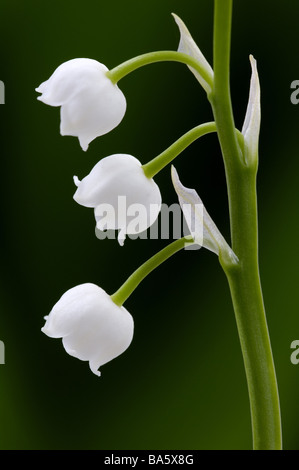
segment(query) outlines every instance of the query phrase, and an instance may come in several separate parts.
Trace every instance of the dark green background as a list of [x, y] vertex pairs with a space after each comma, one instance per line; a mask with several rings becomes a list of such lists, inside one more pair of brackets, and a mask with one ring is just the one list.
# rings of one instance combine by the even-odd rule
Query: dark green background
[[[128, 102], [126, 117], [114, 131], [92, 142], [87, 153], [82, 152], [77, 139], [59, 135], [59, 111], [37, 101], [35, 87], [48, 78], [60, 63], [75, 57], [92, 57], [112, 68], [128, 58], [153, 50], [176, 49], [180, 35], [170, 13], [175, 12], [183, 19], [210, 62], [212, 58], [213, 1], [209, 0], [134, 0], [107, 2], [96, 0], [9, 1], [1, 0], [1, 46], [0, 75], [6, 86], [6, 104], [0, 107], [1, 129], [1, 253], [0, 338], [6, 346], [6, 365], [0, 365], [0, 449], [251, 449], [251, 433], [247, 389], [237, 332], [227, 283], [216, 256], [206, 250], [180, 252], [144, 281], [125, 305], [135, 319], [135, 333], [132, 345], [123, 355], [103, 367], [101, 379], [92, 374], [87, 364], [65, 354], [60, 340], [53, 340], [40, 333], [46, 315], [65, 290], [80, 283], [94, 282], [112, 294], [133, 270], [168, 242], [164, 240], [128, 240], [122, 248], [113, 240], [100, 241], [95, 237], [93, 212], [73, 202], [73, 174], [84, 177], [99, 159], [113, 153], [131, 153], [144, 163], [155, 156], [191, 127], [213, 118], [204, 93], [189, 70], [181, 64], [155, 64], [138, 71], [119, 82]], [[290, 103], [290, 83], [299, 77], [298, 1], [234, 1], [231, 78], [236, 125], [241, 128], [246, 108], [250, 76], [249, 53], [257, 59], [262, 91], [262, 118], [258, 185], [260, 240], [260, 269], [280, 393], [285, 449], [299, 449], [299, 367], [290, 363], [291, 341], [299, 338], [298, 239], [299, 108]], [[229, 240], [228, 211], [223, 166], [216, 136], [208, 136], [195, 143], [175, 161], [184, 185], [196, 188], [218, 226]], [[176, 200], [168, 168], [156, 177], [165, 203], [172, 204]]]

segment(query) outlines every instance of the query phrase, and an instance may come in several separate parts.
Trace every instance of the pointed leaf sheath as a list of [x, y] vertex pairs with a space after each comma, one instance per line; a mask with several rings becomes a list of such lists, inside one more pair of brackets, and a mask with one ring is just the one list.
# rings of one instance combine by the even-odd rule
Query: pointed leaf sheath
[[[178, 50], [178, 52], [184, 53], [191, 56], [199, 62], [205, 69], [208, 74], [211, 78], [212, 82], [214, 74], [212, 68], [206, 59], [193, 39], [189, 31], [183, 21], [175, 14], [173, 14], [175, 21], [179, 28], [180, 34], [180, 40]], [[195, 76], [207, 93], [211, 91], [210, 85], [206, 82], [198, 72], [191, 67], [189, 68]]]
[[195, 190], [184, 187], [180, 181], [176, 170], [174, 166], [172, 166], [171, 171], [172, 181], [176, 192], [178, 196], [180, 205], [184, 215], [191, 234], [193, 237], [195, 242], [218, 255], [226, 253], [233, 262], [237, 262], [237, 257], [229, 246], [220, 232], [206, 210], [199, 196]]
[[256, 63], [256, 61], [251, 54], [250, 56], [250, 60], [252, 71], [250, 86], [249, 99], [246, 113], [244, 123], [242, 129], [242, 133], [244, 137], [245, 145], [245, 160], [248, 164], [252, 163], [256, 163], [258, 160], [258, 147], [260, 127], [261, 117], [260, 94], [260, 86]]

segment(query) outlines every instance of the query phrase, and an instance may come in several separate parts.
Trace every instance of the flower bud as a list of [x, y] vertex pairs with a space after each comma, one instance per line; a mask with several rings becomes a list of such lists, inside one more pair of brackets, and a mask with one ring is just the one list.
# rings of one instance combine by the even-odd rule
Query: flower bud
[[134, 325], [132, 316], [124, 307], [116, 305], [105, 291], [94, 284], [86, 283], [70, 289], [62, 295], [60, 299], [54, 306], [49, 315], [45, 317], [46, 323], [41, 330], [48, 336], [54, 338], [62, 338], [63, 345], [67, 353], [83, 361], [89, 361], [90, 368], [93, 373], [100, 376], [101, 374], [98, 368], [118, 356], [126, 350], [132, 341]]
[[126, 234], [136, 234], [142, 232], [154, 223], [158, 216], [161, 206], [161, 194], [159, 188], [152, 178], [148, 178], [145, 174], [140, 161], [131, 155], [123, 154], [115, 154], [100, 160], [86, 177], [79, 181], [77, 177], [74, 178], [75, 183], [78, 187], [73, 199], [82, 206], [95, 208], [95, 215], [97, 222], [97, 228], [100, 230], [120, 230], [118, 238], [120, 244], [123, 245]]
[[37, 98], [46, 104], [53, 106], [61, 106], [61, 118], [60, 131], [61, 135], [68, 135], [78, 137], [82, 149], [86, 151], [90, 142], [97, 137], [105, 134], [112, 130], [121, 122], [126, 110], [126, 100], [123, 94], [116, 84], [113, 84], [106, 74], [108, 70], [106, 66], [95, 60], [84, 58], [79, 58], [70, 60], [64, 63], [57, 68], [49, 79], [41, 84], [35, 91], [43, 94]]

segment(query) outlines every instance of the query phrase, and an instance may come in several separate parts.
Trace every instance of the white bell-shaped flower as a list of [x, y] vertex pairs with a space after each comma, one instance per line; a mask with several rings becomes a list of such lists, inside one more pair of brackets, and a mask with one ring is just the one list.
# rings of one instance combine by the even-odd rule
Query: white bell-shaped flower
[[108, 70], [106, 66], [95, 60], [84, 58], [76, 58], [68, 61], [60, 65], [54, 72], [50, 78], [39, 86], [36, 91], [43, 94], [37, 98], [46, 104], [53, 106], [61, 106], [61, 118], [60, 131], [61, 135], [68, 135], [78, 137], [82, 149], [86, 151], [90, 142], [97, 137], [105, 134], [112, 130], [121, 122], [126, 110], [126, 100], [122, 92], [115, 83], [114, 85], [106, 74]]
[[95, 215], [98, 230], [119, 230], [118, 239], [119, 243], [123, 245], [126, 234], [130, 234], [135, 235], [144, 231], [154, 223], [157, 218], [161, 208], [161, 194], [159, 188], [152, 178], [148, 178], [145, 174], [140, 161], [131, 155], [123, 154], [115, 154], [104, 158], [98, 162], [87, 176], [80, 181], [74, 176], [75, 183], [78, 187], [74, 195], [75, 201], [86, 207], [90, 207], [95, 209]]
[[123, 306], [119, 307], [103, 289], [94, 284], [86, 283], [70, 289], [62, 295], [60, 299], [54, 306], [49, 315], [45, 317], [46, 322], [42, 330], [47, 336], [54, 338], [62, 338], [63, 345], [67, 353], [83, 361], [89, 361], [91, 371], [97, 375], [101, 375], [98, 368], [118, 356], [126, 350], [132, 341], [134, 326], [133, 318]]

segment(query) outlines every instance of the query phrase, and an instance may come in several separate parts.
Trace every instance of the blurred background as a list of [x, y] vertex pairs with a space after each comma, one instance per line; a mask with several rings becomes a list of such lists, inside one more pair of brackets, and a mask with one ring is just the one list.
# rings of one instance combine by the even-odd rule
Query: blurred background
[[[88, 365], [66, 354], [60, 340], [53, 340], [42, 334], [43, 318], [66, 290], [83, 282], [94, 282], [112, 294], [139, 265], [167, 244], [166, 240], [127, 240], [122, 248], [113, 240], [98, 240], [95, 235], [93, 211], [74, 203], [73, 175], [83, 178], [100, 158], [115, 153], [130, 153], [145, 163], [154, 157], [190, 128], [213, 118], [205, 94], [187, 67], [173, 63], [156, 64], [139, 70], [122, 80], [119, 85], [127, 99], [127, 112], [121, 124], [110, 133], [93, 141], [86, 153], [81, 150], [77, 138], [59, 136], [59, 110], [37, 102], [35, 88], [50, 76], [61, 62], [77, 57], [93, 58], [112, 68], [125, 60], [145, 52], [178, 48], [179, 32], [170, 12], [182, 18], [208, 60], [212, 63], [212, 38], [213, 4], [212, 0], [156, 0], [107, 2], [92, 0], [13, 1], [1, 0], [0, 78], [5, 84], [5, 104], [0, 107], [1, 133], [1, 243], [0, 339], [5, 343], [5, 365], [0, 365], [0, 449], [74, 449], [135, 450], [250, 449], [252, 444], [247, 388], [236, 326], [227, 283], [216, 256], [206, 250], [180, 252], [148, 277], [125, 304], [135, 320], [135, 334], [131, 346], [124, 354], [101, 368], [102, 377], [98, 378], [90, 372]], [[299, 449], [299, 367], [290, 363], [291, 342], [299, 338], [298, 240], [299, 126], [299, 107], [290, 103], [291, 81], [299, 79], [298, 26], [299, 3], [294, 0], [280, 2], [251, 0], [234, 3], [231, 63], [231, 83], [236, 126], [241, 129], [247, 104], [250, 76], [249, 53], [257, 59], [262, 92], [262, 119], [258, 183], [260, 242], [260, 270], [280, 394], [285, 449]], [[196, 188], [217, 225], [229, 241], [228, 209], [223, 166], [216, 136], [210, 135], [198, 141], [176, 159], [175, 164], [184, 185]], [[168, 167], [156, 177], [166, 204], [177, 202]]]

